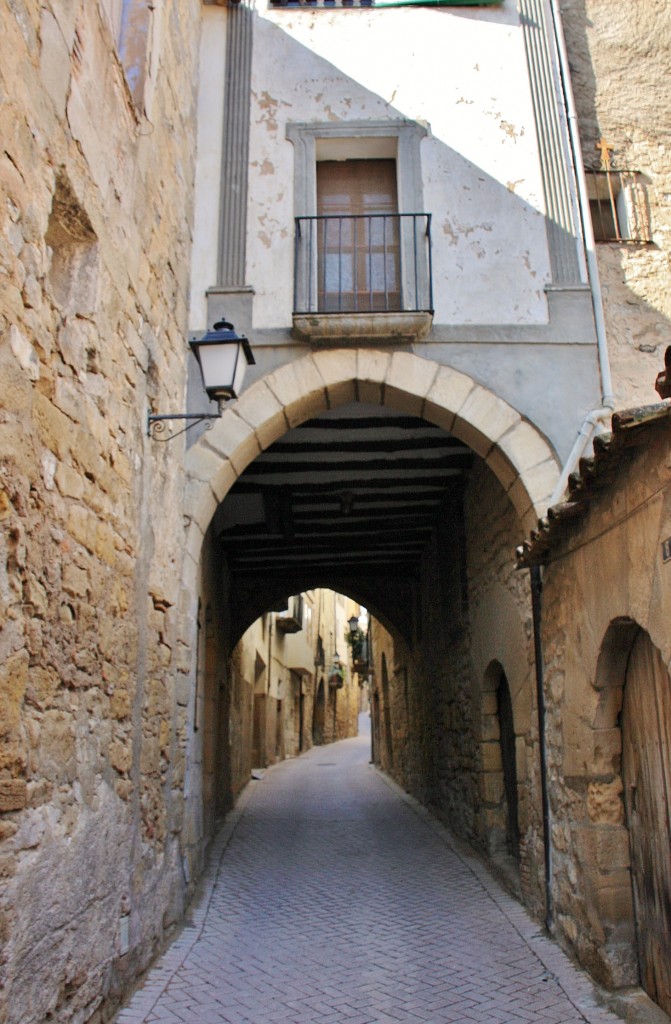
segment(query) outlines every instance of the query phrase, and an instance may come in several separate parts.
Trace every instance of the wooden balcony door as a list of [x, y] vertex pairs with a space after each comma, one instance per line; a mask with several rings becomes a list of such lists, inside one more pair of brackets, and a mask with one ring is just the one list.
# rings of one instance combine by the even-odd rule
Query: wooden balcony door
[[317, 163], [317, 213], [322, 218], [318, 222], [318, 276], [319, 310], [326, 312], [356, 312], [395, 311], [401, 308], [400, 240], [395, 159], [361, 159], [338, 161], [322, 161]]

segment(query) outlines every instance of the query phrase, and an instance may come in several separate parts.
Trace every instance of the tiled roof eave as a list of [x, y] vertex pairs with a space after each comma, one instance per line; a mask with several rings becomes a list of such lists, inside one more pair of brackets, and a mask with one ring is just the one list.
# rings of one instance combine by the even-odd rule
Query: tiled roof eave
[[547, 514], [538, 521], [538, 526], [516, 551], [518, 569], [546, 563], [555, 545], [566, 536], [571, 525], [586, 512], [592, 499], [611, 483], [622, 462], [625, 451], [644, 443], [648, 427], [665, 419], [671, 419], [671, 398], [662, 402], [620, 411], [613, 414], [611, 421], [611, 431], [597, 436], [594, 440], [594, 456], [580, 459], [578, 471], [570, 475], [568, 486], [568, 496], [566, 500], [549, 508]]

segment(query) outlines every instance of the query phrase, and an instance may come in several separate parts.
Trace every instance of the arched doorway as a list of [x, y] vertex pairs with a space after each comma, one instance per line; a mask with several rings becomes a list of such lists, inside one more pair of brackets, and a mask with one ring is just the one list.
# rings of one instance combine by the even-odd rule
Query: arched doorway
[[520, 831], [519, 827], [516, 755], [516, 745], [512, 703], [509, 685], [504, 670], [501, 671], [497, 692], [497, 712], [499, 724], [501, 754], [503, 773], [506, 831], [506, 847], [509, 854], [519, 861]]
[[314, 704], [313, 713], [312, 738], [314, 745], [321, 745], [324, 741], [325, 719], [325, 687], [323, 677], [320, 677]]
[[[478, 574], [487, 562], [519, 618], [527, 614], [524, 591], [499, 570], [504, 561], [512, 567], [514, 544], [537, 516], [558, 478], [557, 461], [545, 438], [510, 406], [462, 373], [407, 352], [383, 352], [363, 349], [320, 351], [282, 367], [253, 384], [189, 453], [188, 529], [185, 589], [197, 600], [205, 564], [216, 565], [226, 589], [227, 633], [222, 642], [223, 657], [250, 623], [277, 598], [322, 586], [358, 597], [395, 635], [388, 648], [394, 670], [387, 678], [394, 710], [413, 705], [411, 730], [392, 722], [406, 753], [396, 764], [387, 745], [392, 730], [382, 706], [374, 708], [376, 753], [385, 756], [398, 781], [421, 798], [439, 802], [467, 839], [478, 831], [477, 771], [470, 694], [476, 685], [469, 669], [469, 651], [474, 631], [492, 637], [474, 616], [483, 599], [500, 619], [501, 603], [469, 585], [469, 572]], [[316, 743], [328, 728], [327, 692], [318, 686], [312, 724]], [[408, 678], [413, 702], [398, 700], [394, 690]], [[515, 672], [515, 708], [527, 674]], [[394, 643], [405, 643], [404, 659], [398, 659]], [[492, 650], [489, 638], [479, 649]]]
[[481, 793], [488, 823], [485, 837], [485, 843], [490, 853], [496, 858], [505, 853], [518, 863], [520, 856], [520, 836], [516, 725], [510, 686], [505, 670], [497, 659], [489, 664], [484, 676], [481, 709]]
[[659, 652], [646, 631], [640, 629], [633, 643], [626, 668], [622, 715], [622, 766], [626, 817], [629, 833], [634, 908], [641, 983], [646, 991], [667, 1013], [671, 1013], [671, 797], [671, 678]]

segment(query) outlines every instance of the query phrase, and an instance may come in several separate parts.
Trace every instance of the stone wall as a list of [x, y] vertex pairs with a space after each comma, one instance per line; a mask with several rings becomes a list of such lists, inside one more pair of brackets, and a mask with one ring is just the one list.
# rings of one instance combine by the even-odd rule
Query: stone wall
[[180, 552], [183, 545], [181, 441], [161, 447], [145, 438], [147, 408], [163, 411], [182, 408], [192, 180], [194, 75], [199, 3], [169, 1], [156, 10], [150, 34], [146, 84], [139, 107], [130, 94], [103, 4], [21, 1], [3, 10], [0, 69], [2, 154], [0, 158], [0, 396], [0, 519], [0, 801], [2, 954], [0, 1016], [10, 1024], [99, 1019], [123, 986], [148, 960], [182, 910], [184, 883], [179, 854], [180, 790], [184, 776], [185, 648], [178, 643]]
[[[393, 635], [376, 621], [373, 634], [375, 677], [372, 701], [375, 761], [418, 799], [431, 806], [459, 834], [476, 844], [501, 867], [532, 909], [540, 914], [543, 907], [543, 845], [530, 593], [527, 574], [516, 571], [513, 552], [521, 525], [504, 491], [484, 464], [477, 460], [462, 504], [445, 510], [442, 529], [437, 532], [424, 554], [413, 639]], [[505, 672], [512, 697], [520, 847], [518, 865], [506, 853], [506, 808], [496, 683], [493, 665]]]
[[520, 889], [528, 905], [539, 913], [544, 903], [543, 844], [537, 711], [530, 587], [528, 573], [516, 569], [514, 551], [520, 525], [503, 490], [486, 467], [479, 464], [474, 471], [466, 500], [468, 560], [468, 594], [471, 635], [470, 664], [473, 680], [475, 737], [479, 747], [478, 771], [480, 803], [477, 824], [477, 839], [493, 858], [506, 866], [506, 821], [508, 813], [504, 789], [498, 689], [502, 672], [510, 690], [514, 730], [514, 760], [517, 785]]
[[668, 284], [671, 243], [671, 168], [669, 158], [671, 131], [665, 112], [671, 107], [671, 10], [665, 0], [651, 0], [632, 4], [625, 0], [560, 0], [586, 167], [599, 168], [598, 142], [603, 136], [612, 147], [612, 166], [640, 172], [647, 197], [650, 243], [597, 243], [598, 263], [604, 297], [608, 339], [617, 404], [620, 409], [656, 400], [653, 387], [666, 345], [671, 344], [671, 295]]
[[671, 491], [668, 478], [669, 448], [668, 420], [647, 429], [639, 447], [620, 453], [618, 473], [591, 501], [588, 512], [553, 551], [545, 573], [543, 628], [548, 706], [547, 730], [553, 842], [553, 890], [558, 934], [602, 983], [616, 987], [638, 983], [628, 839], [622, 795], [620, 708], [628, 653], [638, 628], [646, 630], [668, 666], [671, 655], [668, 632], [671, 562], [663, 562], [661, 542], [671, 534]]

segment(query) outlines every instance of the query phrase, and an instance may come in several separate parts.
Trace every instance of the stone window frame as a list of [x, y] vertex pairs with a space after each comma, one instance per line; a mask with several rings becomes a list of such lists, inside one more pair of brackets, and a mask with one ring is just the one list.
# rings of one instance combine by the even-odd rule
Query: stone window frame
[[[414, 120], [357, 120], [345, 122], [288, 122], [286, 129], [286, 138], [293, 143], [295, 154], [294, 190], [294, 210], [296, 216], [312, 216], [317, 214], [316, 165], [319, 160], [330, 159], [365, 158], [393, 155], [397, 163], [397, 184], [399, 212], [422, 212], [423, 200], [420, 143], [428, 134], [428, 128]], [[383, 140], [395, 142], [394, 152], [390, 155], [390, 148]]]
[[[395, 158], [397, 170], [397, 196], [399, 213], [422, 213], [424, 204], [420, 146], [423, 139], [429, 135], [429, 127], [409, 119], [357, 120], [343, 122], [289, 122], [286, 127], [286, 138], [293, 144], [295, 156], [294, 171], [294, 216], [317, 216], [317, 162], [329, 159], [348, 159]], [[411, 266], [411, 260], [402, 258], [402, 268]]]

